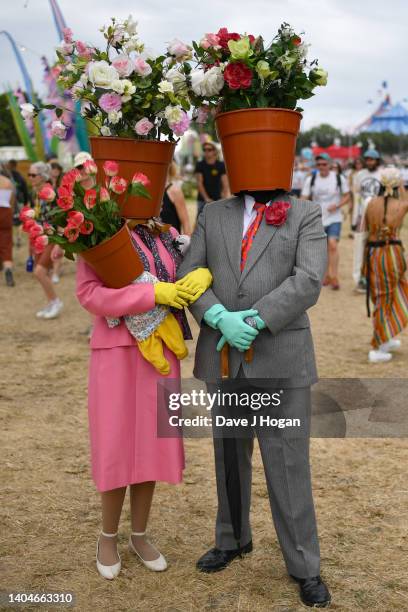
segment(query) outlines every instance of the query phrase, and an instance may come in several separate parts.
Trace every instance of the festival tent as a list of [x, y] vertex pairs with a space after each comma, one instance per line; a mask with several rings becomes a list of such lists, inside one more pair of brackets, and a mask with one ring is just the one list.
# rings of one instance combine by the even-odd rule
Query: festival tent
[[397, 103], [386, 110], [381, 114], [374, 117], [366, 130], [372, 132], [390, 132], [396, 135], [408, 135], [408, 111], [402, 104]]
[[332, 159], [337, 160], [353, 159], [358, 158], [361, 154], [361, 148], [356, 145], [346, 146], [342, 146], [334, 144], [326, 148], [320, 147], [312, 147], [313, 155], [315, 156], [322, 153], [327, 153]]

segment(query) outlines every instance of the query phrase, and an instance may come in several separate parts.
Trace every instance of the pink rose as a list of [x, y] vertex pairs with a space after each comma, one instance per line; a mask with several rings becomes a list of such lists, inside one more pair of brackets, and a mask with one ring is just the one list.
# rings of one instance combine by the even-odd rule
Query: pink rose
[[67, 43], [72, 43], [73, 39], [73, 33], [71, 29], [66, 27], [62, 29], [62, 30], [64, 41]]
[[117, 162], [109, 160], [106, 160], [103, 165], [103, 169], [106, 175], [111, 177], [117, 175], [119, 170], [119, 166]]
[[65, 211], [69, 210], [73, 208], [74, 201], [72, 196], [67, 196], [69, 197], [60, 197], [57, 199], [57, 203], [58, 207]]
[[171, 128], [175, 135], [180, 136], [182, 136], [188, 128], [190, 124], [190, 119], [184, 111], [181, 120], [176, 123], [173, 123], [169, 124]]
[[144, 174], [140, 172], [138, 172], [133, 175], [132, 179], [132, 183], [139, 183], [146, 187], [150, 185], [150, 181], [148, 177]]
[[21, 210], [19, 216], [20, 220], [24, 222], [29, 219], [33, 219], [35, 215], [35, 213], [34, 209], [28, 206], [24, 206]]
[[135, 124], [134, 129], [135, 130], [137, 134], [142, 136], [147, 135], [154, 126], [155, 125], [151, 122], [150, 122], [148, 118], [144, 117], [141, 119]]
[[42, 253], [47, 245], [48, 245], [49, 240], [47, 236], [43, 234], [36, 237], [33, 241], [33, 245], [35, 253], [38, 254]]
[[84, 221], [80, 227], [79, 229], [81, 234], [87, 235], [93, 232], [94, 227], [93, 223], [89, 220], [84, 220]]
[[35, 224], [31, 226], [29, 231], [30, 239], [33, 240], [42, 234], [43, 234], [43, 229], [41, 225], [37, 223], [35, 223]]
[[116, 93], [104, 93], [99, 100], [99, 105], [102, 110], [108, 113], [114, 111], [119, 111], [122, 106], [122, 100], [120, 95]]
[[124, 178], [116, 176], [114, 176], [111, 180], [109, 186], [111, 190], [115, 193], [119, 195], [124, 193], [126, 191], [128, 183]]
[[68, 225], [74, 226], [79, 228], [84, 221], [84, 216], [82, 212], [72, 210], [68, 213], [67, 217], [68, 221]]
[[110, 200], [110, 196], [108, 191], [106, 188], [102, 187], [101, 186], [99, 194], [100, 202], [107, 202]]
[[[89, 189], [85, 191], [84, 198], [84, 203], [86, 207], [88, 210], [93, 208], [96, 204], [97, 193], [95, 189]], [[103, 187], [101, 190], [102, 191]]]
[[79, 181], [81, 178], [81, 173], [75, 168], [73, 168], [73, 169], [67, 172], [63, 177], [61, 182], [61, 186], [66, 186], [71, 188], [72, 189], [75, 182]]
[[97, 173], [97, 166], [94, 160], [89, 159], [84, 162], [83, 167], [86, 174], [91, 175], [96, 175]]
[[70, 243], [75, 242], [77, 239], [79, 235], [80, 231], [79, 227], [73, 225], [69, 223], [68, 224], [64, 229], [63, 233]]
[[64, 56], [72, 55], [74, 49], [74, 45], [72, 43], [63, 41], [62, 42], [60, 46], [58, 49]]
[[170, 55], [174, 56], [176, 58], [180, 58], [184, 56], [188, 56], [190, 54], [191, 48], [187, 45], [175, 37], [168, 45], [167, 49]]
[[84, 43], [80, 41], [76, 41], [76, 46], [77, 52], [79, 56], [80, 57], [84, 59], [90, 60], [92, 57], [92, 49], [90, 48]]
[[151, 66], [141, 57], [139, 57], [134, 60], [134, 68], [137, 74], [141, 76], [146, 76], [150, 74], [151, 74], [152, 70]]
[[31, 218], [26, 218], [23, 222], [23, 224], [22, 228], [24, 232], [29, 233], [30, 229], [37, 223]]
[[134, 63], [128, 55], [124, 54], [120, 54], [111, 62], [113, 67], [115, 68], [121, 77], [127, 77], [134, 71], [135, 67]]
[[288, 209], [292, 207], [288, 202], [282, 201], [276, 201], [266, 207], [265, 212], [265, 220], [267, 224], [270, 224], [278, 227], [282, 225], [286, 222]]
[[221, 47], [219, 44], [219, 38], [216, 34], [208, 33], [207, 32], [200, 42], [200, 46], [204, 49], [206, 50], [210, 48], [211, 47], [216, 50], [220, 49]]
[[63, 122], [59, 120], [56, 120], [52, 122], [51, 127], [51, 132], [52, 136], [56, 136], [57, 138], [64, 139], [66, 135], [67, 129], [67, 128], [63, 123]]
[[50, 184], [45, 184], [40, 191], [39, 190], [38, 196], [40, 200], [44, 200], [48, 202], [52, 202], [55, 199], [56, 195], [55, 191], [53, 189]]

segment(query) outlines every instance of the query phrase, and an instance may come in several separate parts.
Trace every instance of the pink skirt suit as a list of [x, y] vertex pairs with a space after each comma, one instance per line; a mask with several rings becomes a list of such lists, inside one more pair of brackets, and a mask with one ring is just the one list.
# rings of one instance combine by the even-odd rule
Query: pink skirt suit
[[[105, 317], [121, 317], [127, 314], [136, 314], [150, 310], [155, 306], [153, 284], [133, 284], [120, 289], [106, 288], [85, 261], [78, 258], [76, 295], [81, 305], [95, 317], [90, 346], [91, 350], [88, 386], [88, 407], [92, 476], [98, 490], [102, 492], [146, 481], [163, 481], [175, 484], [181, 482], [185, 463], [182, 438], [166, 438], [157, 436], [157, 384], [163, 378], [141, 354], [122, 319], [117, 327], [109, 328]], [[176, 271], [174, 261], [160, 240], [155, 238], [161, 259], [170, 276], [170, 281], [174, 282]], [[180, 378], [180, 363], [173, 353], [164, 346], [164, 353], [171, 366], [170, 372], [166, 378]], [[149, 262], [151, 274], [156, 275], [153, 257], [138, 235], [133, 231], [133, 236]]]

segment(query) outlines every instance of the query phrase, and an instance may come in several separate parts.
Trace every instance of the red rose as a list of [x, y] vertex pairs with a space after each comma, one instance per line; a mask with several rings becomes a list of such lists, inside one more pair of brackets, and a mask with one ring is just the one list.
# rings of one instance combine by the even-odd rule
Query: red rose
[[292, 38], [292, 42], [295, 46], [299, 46], [300, 45], [302, 41], [300, 37], [298, 36], [294, 36], [296, 37]]
[[238, 40], [242, 37], [237, 33], [232, 33], [228, 32], [227, 28], [220, 28], [220, 29], [216, 35], [217, 35], [219, 39], [219, 43], [218, 44], [224, 49], [228, 49], [228, 41], [231, 40]]
[[291, 206], [288, 202], [282, 201], [275, 201], [270, 205], [266, 207], [265, 214], [265, 220], [267, 224], [273, 225], [278, 227], [282, 225], [286, 222], [287, 216], [287, 211]]
[[251, 86], [252, 78], [253, 74], [251, 70], [242, 62], [235, 62], [228, 64], [224, 71], [224, 79], [227, 83], [230, 89], [245, 89]]

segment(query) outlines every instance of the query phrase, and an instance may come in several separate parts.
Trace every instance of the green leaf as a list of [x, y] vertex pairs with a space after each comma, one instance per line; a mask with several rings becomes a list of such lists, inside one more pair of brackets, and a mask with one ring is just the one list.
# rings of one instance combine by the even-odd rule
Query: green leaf
[[60, 118], [61, 117], [63, 113], [63, 109], [61, 108], [56, 108], [55, 113], [58, 118]]

